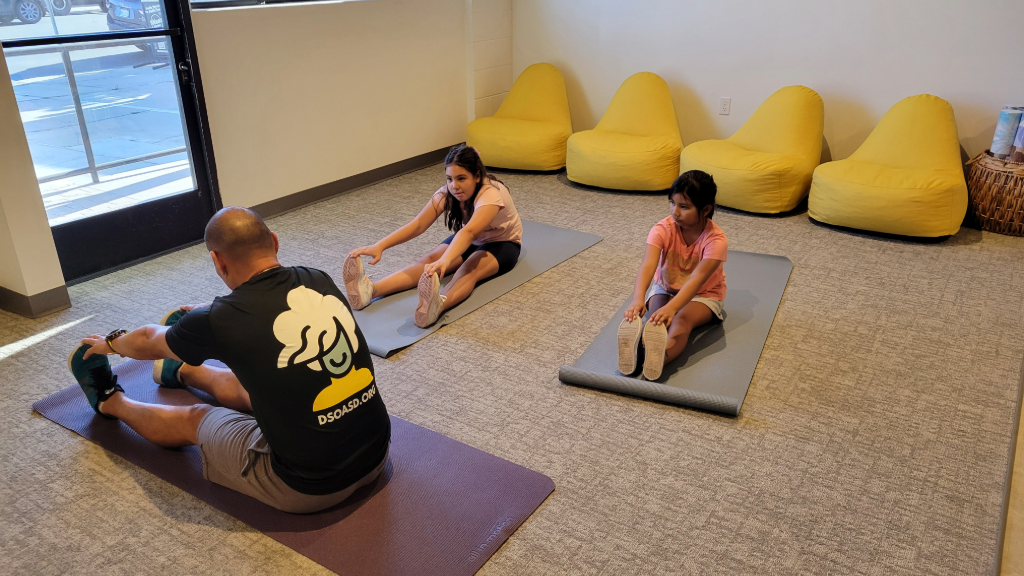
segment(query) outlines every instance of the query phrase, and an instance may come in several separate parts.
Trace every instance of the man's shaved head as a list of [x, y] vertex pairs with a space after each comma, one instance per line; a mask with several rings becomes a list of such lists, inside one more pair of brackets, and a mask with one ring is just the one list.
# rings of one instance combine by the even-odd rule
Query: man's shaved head
[[260, 216], [250, 209], [239, 207], [226, 207], [217, 212], [208, 223], [205, 230], [205, 242], [208, 250], [217, 253], [221, 257], [233, 262], [243, 263], [276, 254], [274, 237]]

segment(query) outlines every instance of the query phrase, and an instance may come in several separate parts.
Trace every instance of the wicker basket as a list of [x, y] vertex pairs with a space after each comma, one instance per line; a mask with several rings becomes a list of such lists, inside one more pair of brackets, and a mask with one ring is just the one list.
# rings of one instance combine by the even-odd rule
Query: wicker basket
[[983, 230], [1015, 236], [1024, 236], [1024, 164], [1009, 162], [994, 158], [987, 150], [968, 162], [970, 169], [968, 184], [969, 197], [968, 216], [977, 222]]

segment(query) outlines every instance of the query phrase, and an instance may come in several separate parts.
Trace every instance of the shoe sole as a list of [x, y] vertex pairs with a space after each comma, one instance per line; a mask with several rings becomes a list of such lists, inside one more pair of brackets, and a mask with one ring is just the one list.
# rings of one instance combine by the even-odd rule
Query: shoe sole
[[433, 274], [430, 276], [422, 276], [418, 284], [419, 302], [415, 311], [414, 318], [415, 324], [421, 328], [425, 328], [437, 321], [437, 317], [432, 321], [428, 321], [430, 316], [430, 308], [440, 289], [440, 283], [437, 274]]
[[638, 318], [631, 322], [624, 319], [619, 326], [617, 335], [618, 341], [618, 368], [619, 372], [625, 375], [630, 375], [636, 372], [637, 366], [638, 349], [643, 330], [642, 331], [643, 324], [642, 319]]
[[363, 302], [359, 288], [359, 280], [364, 274], [363, 264], [360, 257], [347, 257], [343, 266], [343, 280], [350, 306], [356, 310], [364, 308], [370, 302]]
[[[75, 347], [69, 355], [67, 361], [67, 366], [69, 371], [74, 375], [72, 368], [72, 361], [75, 354], [80, 348], [83, 345], [80, 345]], [[77, 377], [76, 380], [77, 382]]]
[[171, 316], [180, 311], [180, 308], [175, 308], [167, 313], [160, 321], [160, 326], [169, 326], [168, 320]]
[[645, 348], [645, 357], [643, 369], [643, 375], [648, 380], [655, 380], [660, 377], [664, 366], [664, 358], [667, 341], [667, 328], [663, 325], [656, 325], [648, 322], [643, 331], [643, 341]]
[[163, 370], [164, 360], [160, 359], [155, 361], [152, 373], [152, 376], [154, 383], [161, 387], [167, 387], [161, 381], [161, 374]]

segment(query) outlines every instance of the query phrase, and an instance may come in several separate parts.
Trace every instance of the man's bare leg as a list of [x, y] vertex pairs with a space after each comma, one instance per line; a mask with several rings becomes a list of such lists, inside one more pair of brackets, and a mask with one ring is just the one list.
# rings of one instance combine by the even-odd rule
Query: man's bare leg
[[245, 412], [251, 412], [252, 408], [249, 395], [230, 369], [205, 365], [193, 366], [184, 363], [179, 371], [179, 376], [183, 384], [199, 389], [212, 395], [223, 406], [235, 410]]
[[117, 392], [100, 404], [100, 411], [121, 420], [144, 438], [158, 445], [170, 448], [197, 444], [197, 433], [200, 422], [212, 406], [205, 404], [198, 404], [187, 406], [171, 406], [150, 404], [136, 401], [129, 398], [122, 392]]

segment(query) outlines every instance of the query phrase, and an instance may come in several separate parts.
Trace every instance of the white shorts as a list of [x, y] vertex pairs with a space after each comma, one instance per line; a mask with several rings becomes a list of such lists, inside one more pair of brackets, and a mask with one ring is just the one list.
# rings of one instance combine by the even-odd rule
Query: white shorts
[[[720, 320], [724, 320], [724, 302], [719, 300], [698, 296], [694, 296], [691, 301], [695, 302], [699, 302], [705, 305], [710, 309], [714, 316]], [[664, 288], [656, 283], [652, 283], [645, 296], [645, 303], [648, 303], [651, 297], [655, 295], [666, 295], [670, 297], [674, 297], [678, 291], [672, 291]]]

